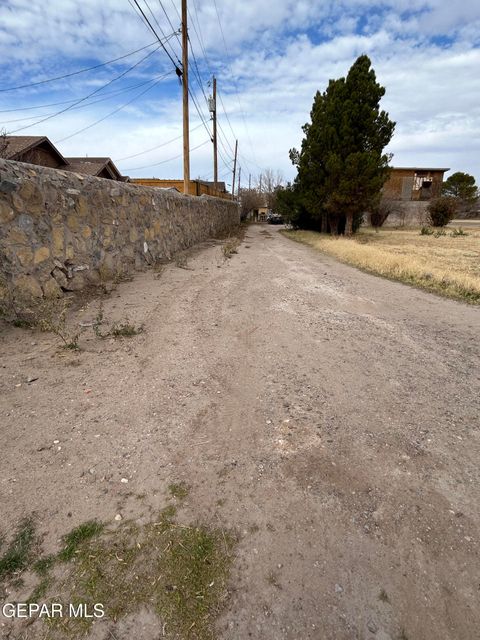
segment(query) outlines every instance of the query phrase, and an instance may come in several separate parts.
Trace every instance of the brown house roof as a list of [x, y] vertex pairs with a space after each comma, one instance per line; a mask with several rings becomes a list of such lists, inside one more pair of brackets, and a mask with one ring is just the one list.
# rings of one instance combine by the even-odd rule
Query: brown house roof
[[110, 157], [72, 157], [67, 158], [69, 165], [67, 169], [84, 175], [98, 176], [104, 169], [110, 174], [113, 179], [122, 180], [123, 176], [116, 167]]
[[26, 153], [38, 147], [48, 148], [54, 156], [55, 155], [62, 164], [68, 165], [68, 162], [46, 136], [6, 136], [5, 140], [7, 144], [3, 154], [7, 159], [14, 160]]

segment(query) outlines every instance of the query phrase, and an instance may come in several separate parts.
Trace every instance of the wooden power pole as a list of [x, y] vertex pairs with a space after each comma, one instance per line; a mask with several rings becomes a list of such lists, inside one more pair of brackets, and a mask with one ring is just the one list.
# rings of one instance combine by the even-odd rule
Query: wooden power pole
[[216, 191], [218, 188], [218, 170], [217, 147], [217, 119], [216, 96], [216, 79], [214, 75], [213, 80], [213, 105], [212, 103], [213, 111], [213, 140], [214, 162], [214, 187]]
[[238, 180], [238, 185], [237, 192], [238, 198], [240, 198], [241, 184], [241, 166], [239, 167]]
[[236, 140], [235, 144], [235, 148], [234, 163], [233, 170], [232, 191], [232, 199], [235, 199], [235, 184], [236, 172], [237, 156], [238, 144], [238, 140]]
[[187, 0], [182, 0], [181, 6], [182, 10], [182, 76], [183, 98], [183, 157], [184, 163], [184, 195], [189, 193], [190, 174], [189, 141], [189, 112], [188, 89], [188, 42], [187, 19]]

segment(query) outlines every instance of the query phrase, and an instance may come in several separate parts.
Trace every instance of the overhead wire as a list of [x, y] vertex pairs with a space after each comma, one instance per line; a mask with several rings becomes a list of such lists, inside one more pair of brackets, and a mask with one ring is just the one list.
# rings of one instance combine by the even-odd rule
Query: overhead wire
[[[145, 166], [126, 169], [124, 171], [128, 172], [146, 169], [158, 166], [169, 162], [183, 157], [183, 153], [178, 155], [159, 162], [154, 164], [146, 165]], [[190, 152], [194, 151], [202, 147], [211, 142], [211, 140], [206, 140], [200, 144], [190, 149]]]
[[[165, 38], [165, 33], [163, 29], [152, 10], [148, 2], [148, 0], [144, 0], [145, 3], [152, 17], [160, 31]], [[181, 63], [175, 50], [172, 45], [170, 41], [168, 43], [173, 54], [177, 60], [179, 66], [181, 67]], [[177, 32], [173, 26], [169, 20], [172, 31], [175, 35], [177, 41], [179, 41], [178, 37]]]
[[[162, 76], [156, 76], [154, 78], [131, 85], [115, 91], [107, 92], [97, 99], [86, 102], [71, 108], [74, 110], [85, 108], [98, 103], [107, 101], [118, 95], [125, 93], [134, 89], [154, 82], [164, 77]], [[76, 102], [77, 98], [74, 99], [45, 105], [38, 105], [35, 107], [20, 108], [16, 110], [6, 110], [9, 111], [20, 111], [51, 106], [56, 106], [64, 104], [69, 104]], [[2, 121], [2, 124], [6, 124], [14, 122], [29, 120], [36, 118], [40, 118], [47, 115], [51, 115], [48, 113], [40, 114], [10, 120]]]
[[191, 41], [189, 36], [187, 36], [190, 49], [193, 58], [194, 64], [194, 68], [196, 72], [196, 76], [194, 73], [194, 76], [199, 85], [204, 97], [206, 103], [208, 108], [208, 99], [204, 89], [203, 83], [196, 58]]
[[212, 141], [212, 134], [209, 129], [207, 125], [204, 117], [198, 105], [194, 95], [189, 86], [188, 91], [188, 92], [194, 105], [198, 115], [204, 126], [209, 136], [211, 141]]
[[[178, 136], [155, 146], [137, 153], [117, 159], [116, 162], [118, 162], [137, 157], [158, 149], [180, 139], [184, 136], [182, 134]], [[203, 126], [203, 123], [199, 123], [198, 125], [194, 127], [189, 129], [190, 134], [191, 133], [197, 130]]]
[[[239, 105], [241, 114], [250, 148], [254, 157], [255, 157], [255, 153], [252, 142], [250, 136], [248, 126], [245, 117], [244, 110], [243, 110], [238, 89], [236, 82], [234, 82], [234, 88], [237, 96], [237, 100]], [[230, 64], [230, 56], [227, 45], [225, 36], [221, 22], [217, 4], [216, 0], [213, 0], [214, 5], [216, 14], [220, 29], [227, 59], [227, 63], [230, 70], [231, 77], [234, 78], [232, 68]]]
[[[174, 30], [172, 23], [168, 14], [161, 0], [158, 0], [160, 6], [172, 30]], [[180, 21], [180, 25], [182, 23], [182, 19], [174, 3], [172, 2], [178, 17]]]
[[152, 43], [116, 58], [93, 66], [51, 78], [13, 87], [5, 88], [0, 88], [0, 92], [5, 92], [34, 87], [40, 85], [68, 78], [87, 72], [112, 64], [153, 46], [155, 42]]
[[49, 115], [35, 122], [9, 132], [10, 134], [27, 129], [47, 121], [72, 109], [76, 105], [81, 103], [93, 96], [103, 89], [126, 75], [159, 50], [160, 46], [157, 46], [154, 50], [150, 52], [140, 60], [119, 75], [113, 78], [103, 85], [82, 98], [78, 100], [71, 105], [59, 111]]
[[137, 0], [132, 0], [138, 8], [151, 31], [153, 32], [163, 49], [173, 64], [178, 77], [181, 77], [182, 71], [172, 57], [163, 43], [143, 10], [140, 6]]
[[156, 86], [165, 78], [169, 75], [173, 73], [173, 69], [165, 74], [161, 78], [157, 80], [149, 87], [138, 94], [133, 98], [111, 112], [107, 114], [101, 118], [90, 124], [78, 130], [71, 134], [60, 139], [55, 141], [55, 144], [62, 142], [71, 138], [91, 128], [115, 114], [134, 102], [144, 95]]
[[[188, 13], [192, 25], [209, 71], [211, 75], [214, 75], [206, 50], [205, 44], [203, 39], [198, 12], [195, 0], [192, 0], [197, 24], [197, 26], [190, 11]], [[189, 42], [198, 76], [200, 75], [191, 39], [189, 37]], [[224, 106], [220, 96], [220, 98], [223, 110], [231, 128], [234, 139], [238, 138], [237, 137], [233, 130]], [[232, 147], [228, 141], [228, 137], [224, 134], [226, 140], [232, 154], [234, 153]], [[178, 11], [173, 0], [171, 1], [178, 15]], [[208, 105], [208, 101], [202, 87], [203, 93]], [[229, 154], [224, 147], [225, 154], [229, 155]], [[216, 121], [220, 128], [220, 122]], [[199, 84], [202, 84], [200, 78]]]

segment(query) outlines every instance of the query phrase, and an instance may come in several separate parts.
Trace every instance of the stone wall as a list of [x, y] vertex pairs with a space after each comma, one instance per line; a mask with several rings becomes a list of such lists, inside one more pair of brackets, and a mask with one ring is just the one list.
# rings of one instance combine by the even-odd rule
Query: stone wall
[[240, 222], [239, 206], [233, 202], [205, 196], [195, 197], [47, 168], [0, 159], [0, 299], [8, 294], [20, 298], [26, 296], [59, 296], [65, 291], [73, 291], [155, 263], [210, 237], [231, 232]]

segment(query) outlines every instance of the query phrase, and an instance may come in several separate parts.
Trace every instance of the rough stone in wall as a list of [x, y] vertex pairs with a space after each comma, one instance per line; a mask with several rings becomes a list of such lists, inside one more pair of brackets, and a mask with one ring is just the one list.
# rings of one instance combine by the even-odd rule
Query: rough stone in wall
[[18, 297], [60, 296], [63, 292], [78, 290], [89, 284], [96, 284], [171, 257], [175, 253], [213, 236], [230, 232], [240, 223], [239, 206], [231, 201], [206, 196], [196, 197], [140, 186], [0, 159], [0, 299], [9, 292]]

